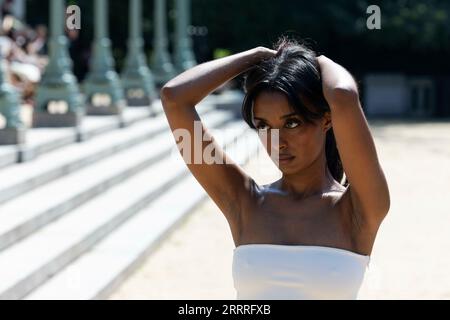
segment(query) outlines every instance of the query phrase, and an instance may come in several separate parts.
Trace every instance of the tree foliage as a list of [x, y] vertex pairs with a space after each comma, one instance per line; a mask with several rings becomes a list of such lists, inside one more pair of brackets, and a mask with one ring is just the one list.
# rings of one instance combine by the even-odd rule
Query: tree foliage
[[[450, 51], [450, 0], [354, 0], [323, 0], [317, 1], [303, 0], [192, 0], [192, 25], [208, 27], [208, 33], [205, 39], [209, 49], [209, 58], [213, 58], [213, 51], [218, 48], [236, 52], [260, 45], [271, 46], [280, 35], [289, 35], [303, 39], [315, 49], [353, 67], [354, 70], [362, 72], [369, 70], [398, 70], [416, 72], [448, 72]], [[128, 1], [118, 0], [110, 0], [110, 33], [115, 48], [114, 53], [120, 64], [126, 52], [126, 45], [128, 18]], [[78, 4], [82, 10], [82, 39], [87, 46], [92, 39], [93, 17], [93, 0], [70, 0], [71, 3]], [[27, 0], [27, 20], [32, 24], [47, 23], [48, 15], [48, 1], [36, 0]], [[153, 37], [153, 1], [144, 1], [144, 33], [147, 50], [151, 53]], [[376, 4], [381, 8], [382, 20], [382, 30], [368, 30], [366, 26], [367, 7], [372, 4]], [[168, 0], [168, 20], [169, 32], [172, 40], [173, 24], [173, 1]]]

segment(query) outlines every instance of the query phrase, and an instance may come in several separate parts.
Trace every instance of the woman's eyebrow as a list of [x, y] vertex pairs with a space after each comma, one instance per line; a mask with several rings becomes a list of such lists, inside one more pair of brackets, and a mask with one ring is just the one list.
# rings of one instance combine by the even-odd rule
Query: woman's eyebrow
[[[298, 114], [294, 112], [295, 113], [288, 114], [281, 117], [279, 118], [282, 119], [287, 118], [289, 117], [298, 115]], [[254, 119], [265, 121], [267, 122], [268, 121], [264, 119], [259, 117], [254, 117]]]

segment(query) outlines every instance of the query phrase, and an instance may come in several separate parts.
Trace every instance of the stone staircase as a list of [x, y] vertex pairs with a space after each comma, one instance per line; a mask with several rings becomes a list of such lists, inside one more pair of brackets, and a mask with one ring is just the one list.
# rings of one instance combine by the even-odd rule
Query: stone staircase
[[[117, 117], [87, 117], [78, 131], [73, 129], [30, 129], [27, 135], [27, 145], [19, 147], [0, 147], [0, 254], [0, 299], [103, 299], [107, 297], [187, 214], [207, 196], [205, 192], [188, 171], [176, 147], [160, 102], [156, 101], [151, 108], [128, 108], [120, 124]], [[245, 163], [250, 155], [257, 150], [258, 140], [255, 134], [248, 131], [245, 123], [234, 116], [232, 111], [220, 110], [214, 107], [220, 103], [220, 96], [209, 96], [196, 108], [208, 128], [225, 130], [234, 134], [225, 137], [215, 136], [219, 143], [228, 147], [227, 152], [237, 163]]]

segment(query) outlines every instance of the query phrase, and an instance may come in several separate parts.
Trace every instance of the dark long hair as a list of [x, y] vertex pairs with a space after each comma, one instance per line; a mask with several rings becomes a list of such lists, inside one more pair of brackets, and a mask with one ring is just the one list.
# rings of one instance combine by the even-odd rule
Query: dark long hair
[[[308, 123], [312, 124], [317, 120], [322, 119], [326, 112], [330, 112], [330, 108], [323, 94], [321, 74], [316, 53], [296, 40], [281, 37], [273, 48], [278, 52], [274, 57], [262, 61], [251, 68], [244, 76], [244, 86], [245, 96], [242, 107], [242, 117], [252, 129], [256, 129], [253, 122], [252, 115], [253, 103], [258, 94], [264, 91], [277, 91], [284, 94], [296, 112]], [[325, 146], [327, 165], [334, 179], [346, 186], [348, 182], [344, 175], [341, 159], [337, 149], [333, 128], [327, 130]], [[303, 101], [308, 101], [308, 108]]]

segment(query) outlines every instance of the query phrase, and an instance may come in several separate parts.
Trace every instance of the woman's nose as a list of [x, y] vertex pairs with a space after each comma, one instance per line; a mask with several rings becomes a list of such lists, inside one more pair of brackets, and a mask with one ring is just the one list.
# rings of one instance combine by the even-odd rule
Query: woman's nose
[[279, 138], [279, 149], [281, 150], [287, 147], [287, 141], [286, 134], [285, 130], [281, 129], [278, 134]]
[[271, 131], [271, 136], [270, 141], [271, 139], [271, 145], [273, 149], [278, 150], [282, 150], [286, 148], [287, 146], [287, 140], [285, 136], [282, 132], [282, 130]]

